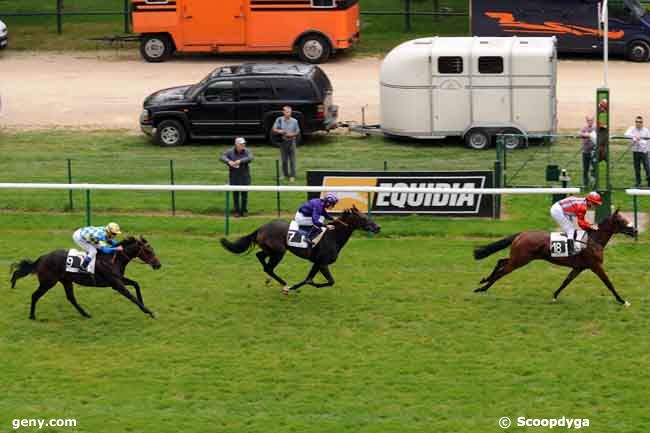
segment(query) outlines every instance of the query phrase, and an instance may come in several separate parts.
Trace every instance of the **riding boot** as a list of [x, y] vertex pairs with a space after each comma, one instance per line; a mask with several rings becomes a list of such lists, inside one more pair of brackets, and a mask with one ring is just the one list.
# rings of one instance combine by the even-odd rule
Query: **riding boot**
[[80, 265], [80, 270], [84, 271], [85, 272], [89, 272], [88, 269], [88, 267], [91, 261], [91, 257], [87, 255], [87, 256], [84, 257], [84, 259]]
[[570, 238], [568, 238], [567, 241], [567, 245], [568, 255], [570, 256], [574, 255], [575, 251], [574, 240]]

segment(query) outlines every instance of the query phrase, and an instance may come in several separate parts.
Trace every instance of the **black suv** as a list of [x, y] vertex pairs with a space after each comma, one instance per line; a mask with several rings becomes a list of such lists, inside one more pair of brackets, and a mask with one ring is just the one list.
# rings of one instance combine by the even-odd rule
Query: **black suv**
[[281, 115], [283, 105], [290, 105], [293, 110], [293, 115], [299, 122], [303, 134], [335, 128], [337, 121], [338, 107], [332, 104], [332, 86], [327, 76], [318, 66], [305, 64], [293, 63], [289, 64], [247, 64], [217, 68], [197, 84], [171, 88], [159, 91], [146, 98], [140, 120], [142, 130], [156, 139], [161, 146], [183, 145], [188, 139], [201, 138], [209, 139], [242, 136], [248, 138], [268, 138], [275, 119]]

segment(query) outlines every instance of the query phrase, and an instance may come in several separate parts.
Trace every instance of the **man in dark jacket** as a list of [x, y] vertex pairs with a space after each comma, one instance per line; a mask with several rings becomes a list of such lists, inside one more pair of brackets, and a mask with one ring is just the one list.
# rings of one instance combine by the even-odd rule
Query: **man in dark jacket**
[[[225, 164], [229, 166], [229, 185], [251, 185], [251, 179], [249, 165], [254, 158], [252, 152], [246, 148], [246, 140], [242, 137], [236, 138], [234, 147], [226, 151], [222, 154], [221, 159]], [[234, 201], [235, 216], [246, 216], [248, 212], [248, 192], [245, 191], [241, 192], [233, 191]]]

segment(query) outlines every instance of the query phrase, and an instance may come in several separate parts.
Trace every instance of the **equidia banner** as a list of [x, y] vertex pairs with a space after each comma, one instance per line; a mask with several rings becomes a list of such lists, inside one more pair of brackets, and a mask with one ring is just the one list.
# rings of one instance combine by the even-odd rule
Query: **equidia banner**
[[[366, 213], [370, 207], [373, 214], [428, 214], [445, 216], [492, 217], [497, 215], [498, 210], [494, 208], [493, 196], [489, 195], [430, 193], [376, 193], [354, 192], [336, 192], [340, 200], [333, 212], [340, 212], [353, 206]], [[493, 187], [493, 171], [420, 172], [389, 172], [331, 171], [319, 170], [307, 172], [308, 185], [332, 187], [343, 186], [353, 186], [431, 188], [486, 188]], [[309, 193], [310, 198], [318, 197], [320, 193]]]

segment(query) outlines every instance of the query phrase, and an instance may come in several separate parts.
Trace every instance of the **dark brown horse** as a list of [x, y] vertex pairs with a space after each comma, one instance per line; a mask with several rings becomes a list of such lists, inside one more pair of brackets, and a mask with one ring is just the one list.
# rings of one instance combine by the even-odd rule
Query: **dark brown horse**
[[511, 245], [509, 258], [500, 259], [491, 274], [479, 282], [484, 285], [474, 290], [476, 292], [485, 292], [499, 279], [534, 260], [541, 259], [557, 265], [573, 268], [562, 284], [555, 292], [552, 299], [555, 301], [563, 289], [582, 272], [588, 269], [596, 274], [612, 293], [618, 302], [626, 306], [631, 305], [619, 296], [603, 268], [603, 261], [604, 249], [611, 237], [616, 233], [622, 233], [629, 236], [635, 236], [636, 232], [635, 228], [617, 211], [598, 226], [598, 230], [589, 232], [587, 246], [578, 255], [567, 257], [556, 258], [550, 256], [550, 234], [546, 232], [525, 232], [519, 233], [474, 250], [475, 259], [480, 260]]
[[[360, 229], [375, 233], [380, 232], [380, 227], [354, 208], [343, 211], [341, 216], [335, 219], [332, 224], [334, 228], [326, 232], [320, 242], [311, 249], [304, 249], [288, 247], [286, 242], [289, 226], [288, 222], [280, 220], [273, 221], [262, 226], [249, 235], [232, 242], [222, 237], [221, 243], [225, 249], [233, 253], [240, 254], [248, 251], [256, 245], [260, 246], [260, 251], [255, 254], [263, 267], [265, 272], [283, 286], [283, 291], [286, 295], [292, 290], [296, 290], [306, 284], [316, 287], [334, 286], [334, 280], [329, 269], [329, 265], [335, 262], [340, 251], [345, 245], [354, 231]], [[274, 272], [275, 267], [279, 264], [287, 250], [299, 257], [311, 261], [313, 265], [304, 281], [289, 287], [285, 281]], [[327, 283], [314, 283], [313, 278], [320, 272], [327, 279]]]
[[[40, 257], [36, 261], [24, 260], [11, 266], [13, 273], [11, 279], [12, 288], [14, 288], [17, 280], [36, 272], [40, 285], [32, 295], [30, 314], [30, 319], [35, 320], [35, 307], [39, 299], [59, 281], [64, 287], [67, 298], [83, 317], [89, 318], [91, 317], [76, 301], [73, 288], [73, 283], [94, 287], [110, 287], [130, 300], [144, 312], [154, 318], [155, 314], [145, 307], [138, 283], [125, 277], [124, 273], [127, 265], [135, 258], [139, 258], [154, 269], [158, 269], [162, 266], [150, 244], [143, 238], [138, 239], [130, 237], [120, 243], [124, 250], [109, 254], [103, 254], [99, 252], [96, 259], [95, 274], [66, 272], [66, 262], [68, 250], [56, 250]], [[125, 286], [134, 286], [137, 298], [132, 295]]]

